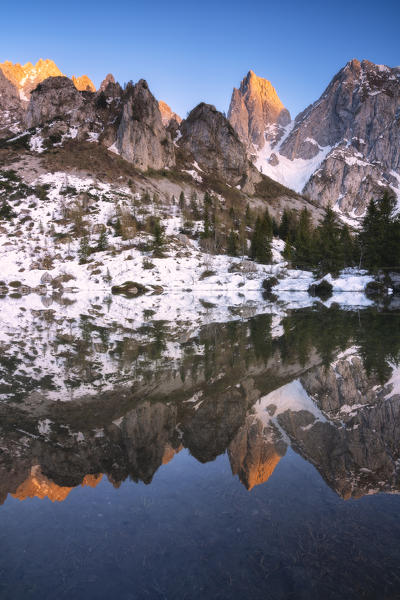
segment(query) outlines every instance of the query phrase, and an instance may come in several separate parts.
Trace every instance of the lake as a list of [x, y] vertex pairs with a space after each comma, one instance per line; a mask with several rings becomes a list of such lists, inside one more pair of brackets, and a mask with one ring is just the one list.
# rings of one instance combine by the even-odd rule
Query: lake
[[153, 321], [151, 307], [140, 324], [130, 317], [135, 300], [127, 301], [122, 312], [112, 313], [115, 300], [42, 302], [35, 306], [23, 299], [2, 299], [0, 379], [0, 599], [181, 599], [392, 599], [400, 597], [400, 312], [386, 308], [342, 309], [336, 305], [287, 310], [265, 305], [263, 311], [233, 308], [225, 322], [215, 322], [211, 302], [209, 319]]

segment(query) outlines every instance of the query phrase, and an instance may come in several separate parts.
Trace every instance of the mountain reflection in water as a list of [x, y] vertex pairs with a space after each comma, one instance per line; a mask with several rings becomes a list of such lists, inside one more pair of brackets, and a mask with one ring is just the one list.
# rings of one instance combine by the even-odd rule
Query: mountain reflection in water
[[[399, 315], [368, 310], [358, 313], [331, 308], [294, 311], [277, 325], [269, 314], [232, 322], [205, 326], [193, 335], [167, 322], [149, 323], [132, 333], [98, 330], [94, 321], [82, 316], [79, 335], [66, 336], [58, 331], [52, 336], [40, 324], [49, 319], [46, 310], [37, 321], [35, 345], [40, 351], [35, 355], [16, 353], [12, 345], [2, 353], [2, 399], [0, 406], [0, 503], [10, 494], [20, 500], [35, 497], [63, 501], [75, 486], [96, 486], [103, 473], [116, 488], [128, 478], [150, 484], [156, 472], [185, 447], [200, 463], [206, 463], [227, 452], [232, 471], [248, 490], [268, 481], [289, 446], [316, 467], [328, 485], [344, 499], [383, 491], [397, 492], [400, 488], [399, 466], [400, 438], [400, 393], [398, 363], [400, 354]], [[41, 372], [40, 355], [50, 352], [55, 360]]]
[[251, 315], [251, 310], [233, 310], [230, 322], [214, 323], [152, 321], [150, 311], [146, 322], [131, 321], [128, 309], [123, 322], [104, 316], [106, 309], [95, 302], [78, 317], [66, 307], [30, 311], [9, 303], [4, 307], [0, 359], [0, 594], [1, 600], [117, 599], [128, 600], [234, 600], [384, 599], [400, 598], [399, 450], [400, 440], [399, 313], [368, 309], [358, 312], [314, 307], [280, 315], [278, 306], [272, 314]]

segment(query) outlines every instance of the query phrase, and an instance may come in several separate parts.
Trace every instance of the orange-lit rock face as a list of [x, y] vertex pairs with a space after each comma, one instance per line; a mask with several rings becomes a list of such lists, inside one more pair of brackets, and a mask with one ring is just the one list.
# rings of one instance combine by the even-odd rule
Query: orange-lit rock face
[[261, 149], [265, 143], [265, 132], [268, 126], [278, 124], [285, 127], [290, 121], [290, 115], [278, 96], [276, 90], [268, 80], [256, 76], [252, 70], [247, 75], [242, 81], [239, 89], [234, 88], [231, 100], [228, 116], [229, 119], [242, 141], [246, 144], [253, 144]]
[[180, 124], [182, 120], [180, 116], [173, 112], [171, 108], [164, 102], [163, 101], [159, 101], [158, 103], [161, 114], [162, 120], [164, 126], [168, 126], [168, 125], [172, 119], [175, 119]]
[[263, 456], [260, 456], [258, 461], [248, 466], [247, 479], [244, 483], [249, 490], [256, 486], [266, 482], [270, 477], [281, 458], [281, 456], [275, 452], [273, 447], [269, 447], [263, 454]]
[[269, 427], [265, 428], [262, 422], [258, 420], [254, 421], [252, 417], [249, 417], [246, 423], [238, 432], [235, 438], [230, 444], [228, 453], [233, 474], [238, 475], [240, 480], [245, 486], [249, 490], [256, 486], [266, 482], [272, 474], [285, 451], [285, 447], [279, 446], [279, 442], [275, 442], [275, 434], [273, 429]]
[[80, 91], [85, 91], [94, 92], [97, 90], [96, 89], [93, 83], [87, 75], [79, 76], [81, 77], [75, 77], [73, 74], [72, 79], [72, 80], [76, 88]]
[[[66, 499], [73, 488], [59, 486], [43, 475], [39, 465], [32, 467], [30, 475], [18, 488], [12, 496], [22, 501], [28, 498], [32, 498], [36, 497], [41, 499], [48, 498], [53, 502], [60, 502]], [[98, 475], [86, 475], [81, 484], [83, 486], [95, 487], [102, 480], [102, 474]]]
[[162, 460], [162, 464], [165, 465], [169, 463], [174, 457], [177, 454], [182, 450], [183, 446], [181, 445], [176, 449], [172, 448], [168, 443], [165, 448], [164, 453]]
[[15, 85], [19, 92], [21, 100], [28, 101], [29, 97], [31, 91], [36, 88], [39, 83], [50, 77], [64, 76], [52, 60], [47, 59], [45, 60], [41, 59], [34, 65], [29, 62], [24, 65], [20, 65], [19, 63], [14, 64], [9, 61], [5, 61], [4, 63], [0, 63], [0, 67], [7, 78]]
[[[0, 68], [8, 79], [14, 84], [18, 91], [22, 101], [29, 101], [31, 91], [35, 89], [39, 83], [50, 77], [64, 76], [53, 60], [47, 59], [39, 59], [35, 65], [29, 62], [24, 65], [18, 63], [14, 64], [9, 61], [0, 63]], [[95, 92], [96, 88], [88, 76], [84, 75], [79, 77], [72, 76], [72, 79], [76, 88], [81, 91], [90, 91]]]

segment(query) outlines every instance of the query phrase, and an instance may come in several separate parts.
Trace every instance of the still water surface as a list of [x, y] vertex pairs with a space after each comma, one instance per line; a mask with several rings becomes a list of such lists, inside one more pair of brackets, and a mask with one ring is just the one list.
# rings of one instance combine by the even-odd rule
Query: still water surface
[[95, 317], [82, 316], [78, 322], [64, 323], [60, 315], [44, 311], [31, 319], [28, 339], [26, 326], [14, 331], [1, 354], [0, 464], [0, 599], [24, 598], [217, 599], [400, 598], [400, 372], [400, 316], [397, 312], [355, 311], [315, 308], [295, 311], [278, 321], [270, 313], [199, 328], [149, 320], [137, 330], [98, 326]]

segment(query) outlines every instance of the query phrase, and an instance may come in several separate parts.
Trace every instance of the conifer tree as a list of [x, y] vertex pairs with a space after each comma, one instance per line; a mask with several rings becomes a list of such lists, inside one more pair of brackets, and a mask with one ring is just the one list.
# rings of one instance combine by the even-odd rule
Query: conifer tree
[[252, 259], [263, 264], [268, 264], [272, 258], [271, 244], [272, 234], [272, 221], [267, 210], [262, 219], [257, 217], [255, 224], [251, 241], [250, 256]]
[[238, 237], [234, 230], [232, 228], [231, 230], [228, 237], [227, 244], [227, 251], [228, 255], [235, 257], [239, 256], [238, 255]]
[[106, 229], [103, 229], [100, 234], [99, 237], [97, 245], [97, 250], [100, 251], [104, 251], [108, 249], [108, 238]]
[[340, 234], [340, 227], [337, 221], [336, 216], [331, 207], [329, 205], [325, 212], [324, 218], [317, 230], [316, 249], [316, 260], [319, 271], [323, 274], [330, 272], [337, 273], [342, 267], [340, 253], [338, 253]]
[[121, 221], [119, 217], [117, 217], [114, 227], [114, 235], [117, 237], [122, 236], [122, 230]]
[[366, 214], [363, 220], [362, 227], [359, 238], [362, 256], [362, 264], [370, 269], [385, 268], [396, 268], [400, 267], [400, 222], [399, 217], [396, 213], [396, 199], [386, 191], [381, 200], [377, 201], [371, 200], [367, 208]]
[[161, 258], [165, 255], [163, 254], [164, 242], [164, 232], [159, 219], [156, 219], [154, 223], [153, 230], [153, 256], [156, 258]]
[[294, 249], [288, 237], [285, 242], [285, 244], [284, 249], [282, 254], [285, 259], [286, 260], [290, 262], [293, 260]]
[[193, 191], [191, 195], [190, 204], [190, 209], [194, 220], [199, 220], [200, 216], [197, 203], [197, 195], [195, 191]]
[[[294, 242], [294, 248], [293, 253], [290, 252], [291, 257], [295, 265], [299, 268], [304, 268], [312, 264], [313, 260], [313, 230], [310, 213], [307, 208], [304, 208], [301, 213], [297, 230]], [[286, 256], [287, 260], [290, 258]]]
[[79, 249], [78, 251], [79, 261], [80, 264], [85, 264], [90, 253], [90, 251], [89, 240], [87, 236], [82, 236], [84, 237], [81, 237]]
[[204, 224], [202, 238], [210, 238], [212, 235], [212, 230], [211, 215], [210, 215], [212, 207], [212, 199], [209, 193], [207, 191], [204, 196], [204, 201], [203, 222]]
[[8, 202], [4, 199], [1, 205], [0, 210], [0, 219], [10, 220], [11, 219], [15, 217], [16, 215], [11, 206]]

